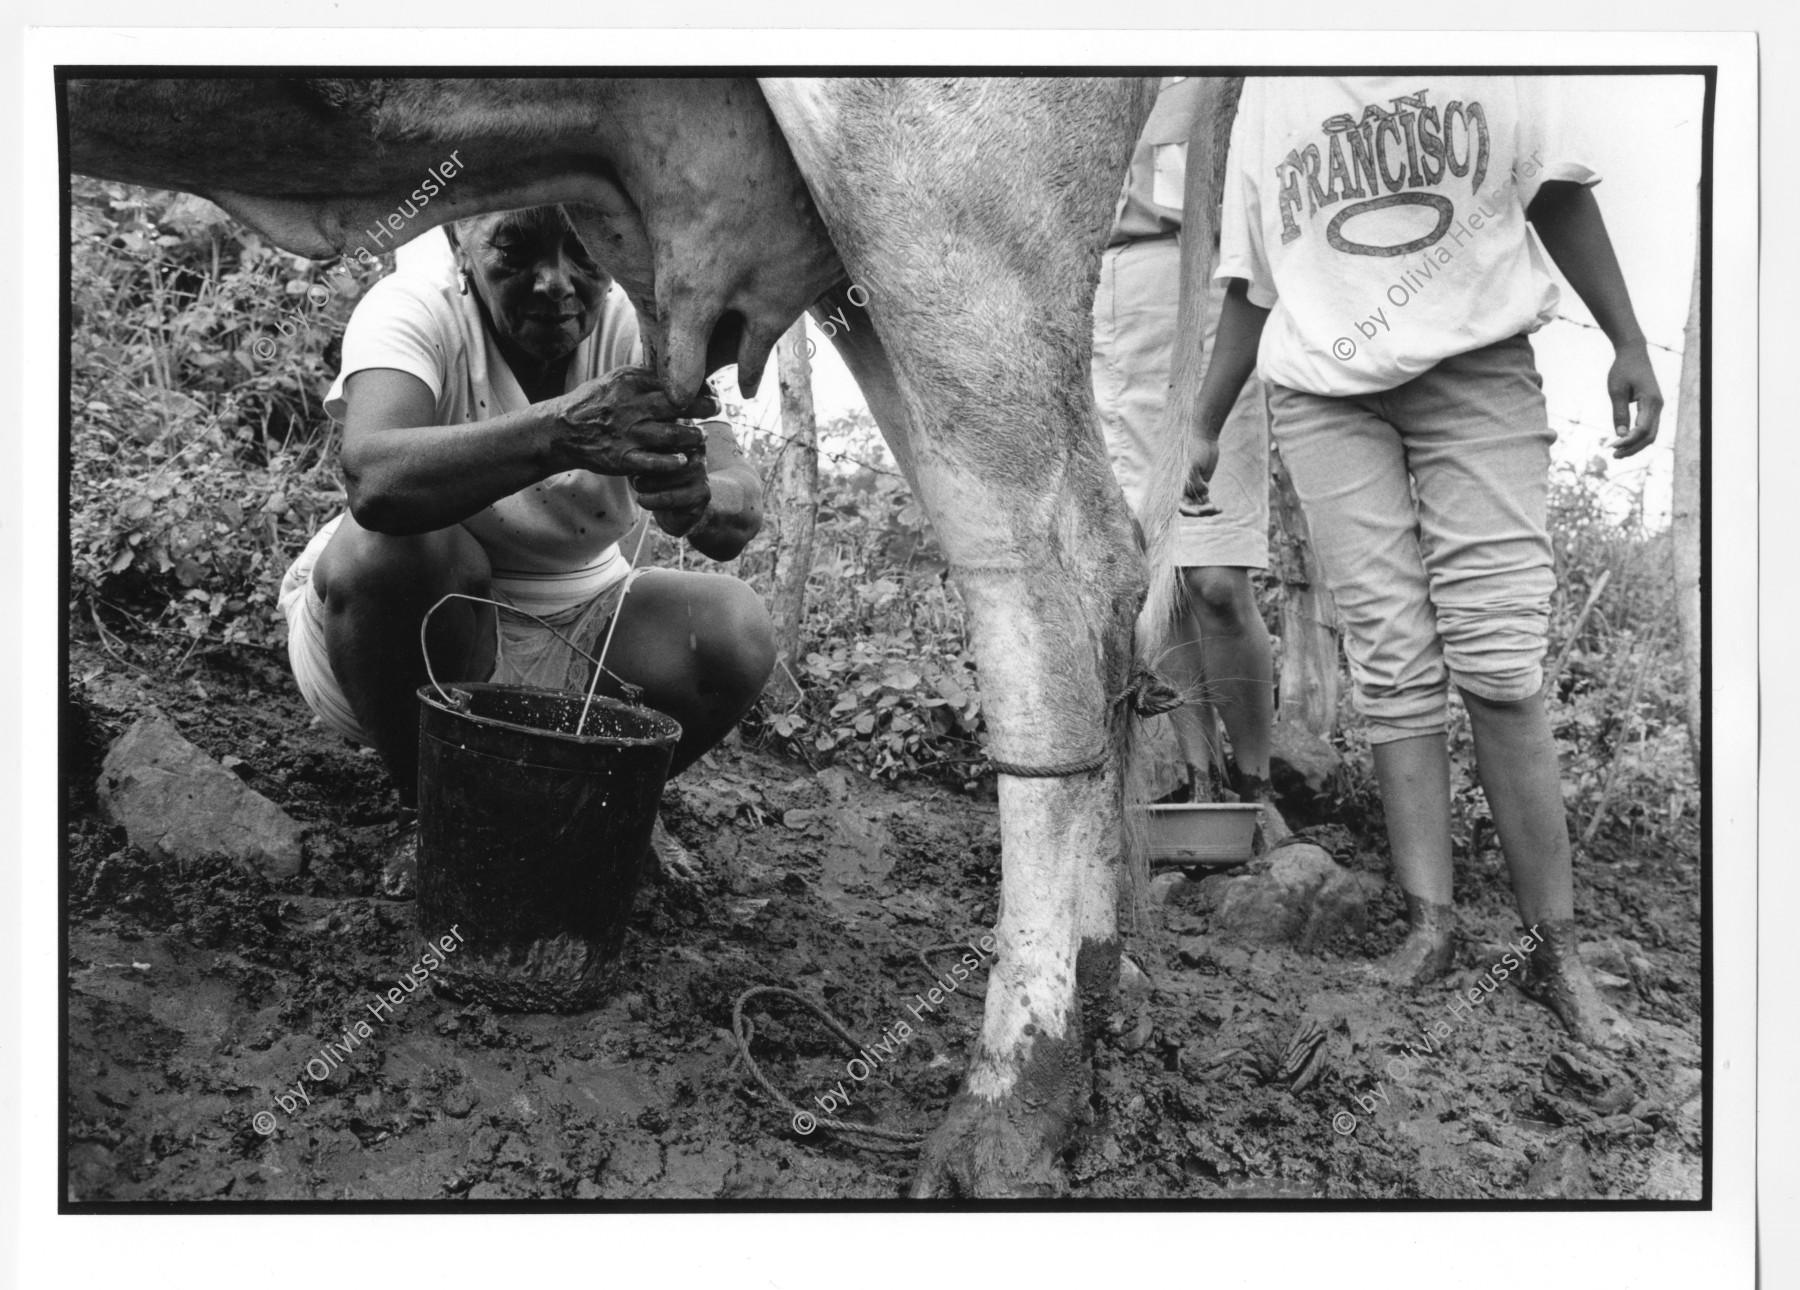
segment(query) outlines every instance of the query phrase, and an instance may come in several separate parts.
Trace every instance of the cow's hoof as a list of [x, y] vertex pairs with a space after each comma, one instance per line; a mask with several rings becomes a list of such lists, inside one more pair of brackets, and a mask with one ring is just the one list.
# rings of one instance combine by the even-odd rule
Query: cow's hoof
[[964, 1094], [955, 1099], [946, 1122], [933, 1132], [922, 1147], [919, 1170], [909, 1195], [914, 1199], [979, 1198], [1044, 1198], [1062, 1195], [1066, 1184], [1058, 1161], [1073, 1131], [1075, 1117], [1067, 1112], [1032, 1107], [1016, 1097], [994, 1102]]

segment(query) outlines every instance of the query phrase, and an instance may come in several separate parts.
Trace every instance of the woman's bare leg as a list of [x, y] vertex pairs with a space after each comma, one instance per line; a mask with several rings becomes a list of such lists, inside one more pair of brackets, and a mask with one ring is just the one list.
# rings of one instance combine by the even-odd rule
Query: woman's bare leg
[[1605, 1040], [1611, 1012], [1602, 1001], [1579, 954], [1573, 902], [1572, 866], [1557, 754], [1541, 694], [1516, 702], [1491, 702], [1463, 690], [1463, 697], [1471, 717], [1479, 774], [1500, 839], [1520, 914], [1527, 929], [1535, 928], [1544, 943], [1531, 954], [1531, 991], [1556, 1013], [1573, 1037], [1597, 1045]]
[[1453, 875], [1450, 822], [1450, 777], [1446, 737], [1441, 731], [1373, 745], [1374, 760], [1384, 809], [1395, 876], [1407, 899], [1409, 931], [1401, 945], [1375, 966], [1376, 973], [1397, 985], [1420, 985], [1446, 973], [1454, 958]]

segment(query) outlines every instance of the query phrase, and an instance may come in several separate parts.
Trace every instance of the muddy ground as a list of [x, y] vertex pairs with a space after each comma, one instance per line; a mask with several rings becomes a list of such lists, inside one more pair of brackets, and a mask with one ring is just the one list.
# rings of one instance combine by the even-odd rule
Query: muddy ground
[[[980, 1017], [978, 981], [915, 1020], [907, 1005], [932, 984], [917, 949], [982, 935], [995, 918], [1000, 844], [991, 781], [972, 795], [912, 783], [894, 788], [734, 746], [720, 749], [666, 790], [664, 819], [705, 868], [698, 888], [659, 881], [640, 896], [612, 1001], [575, 1016], [506, 1014], [418, 992], [319, 1083], [305, 1067], [415, 961], [412, 904], [376, 894], [378, 861], [406, 823], [373, 759], [313, 724], [276, 654], [238, 650], [191, 659], [179, 680], [74, 640], [67, 725], [67, 1197], [70, 1201], [797, 1200], [901, 1197], [912, 1158], [851, 1145], [821, 1129], [804, 1136], [748, 1076], [730, 1033], [732, 1001], [752, 985], [790, 986], [820, 1000], [865, 1041], [911, 1023], [915, 1034], [863, 1084], [845, 1078], [848, 1053], [807, 1013], [767, 998], [751, 1004], [755, 1055], [768, 1078], [801, 1104], [842, 1081], [856, 1099], [845, 1118], [927, 1131], [955, 1093]], [[1578, 899], [1607, 995], [1640, 1029], [1638, 1048], [1614, 1057], [1572, 1045], [1549, 1015], [1510, 985], [1462, 1018], [1429, 1057], [1388, 1065], [1451, 1012], [1452, 984], [1399, 995], [1367, 981], [1362, 965], [1400, 939], [1403, 909], [1388, 884], [1363, 928], [1314, 953], [1238, 944], [1211, 911], [1217, 881], [1181, 885], [1130, 944], [1148, 979], [1133, 984], [1097, 1049], [1096, 1121], [1067, 1159], [1072, 1199], [1699, 1199], [1702, 1185], [1699, 870], [1693, 855], [1602, 852], [1578, 861]], [[99, 817], [92, 786], [107, 744], [154, 704], [192, 740], [312, 828], [303, 875], [276, 887], [226, 860], [154, 863]], [[1466, 940], [1458, 979], [1474, 980], [1517, 932], [1500, 858], [1490, 845], [1458, 866]], [[1339, 823], [1313, 835], [1350, 867], [1385, 876], [1378, 839]], [[1292, 1040], [1311, 1024], [1326, 1036], [1298, 1089], [1281, 1067]], [[289, 1115], [274, 1095], [299, 1081], [310, 1099]]]

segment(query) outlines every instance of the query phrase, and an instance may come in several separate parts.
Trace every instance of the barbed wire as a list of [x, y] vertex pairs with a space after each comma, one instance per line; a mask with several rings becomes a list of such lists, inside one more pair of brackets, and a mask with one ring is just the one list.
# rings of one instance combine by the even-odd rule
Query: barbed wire
[[[812, 447], [817, 454], [838, 462], [905, 481], [905, 477], [901, 473], [873, 465], [863, 460], [817, 446], [816, 442]], [[774, 437], [770, 446], [779, 449], [798, 440], [801, 434]], [[759, 428], [757, 433], [764, 434], [772, 433]]]
[[[1591, 323], [1584, 322], [1564, 314], [1554, 315], [1554, 320], [1568, 323], [1583, 329], [1604, 332], [1603, 328]], [[1646, 339], [1646, 345], [1651, 348], [1659, 349], [1681, 357], [1684, 353], [1683, 350], [1652, 341]]]

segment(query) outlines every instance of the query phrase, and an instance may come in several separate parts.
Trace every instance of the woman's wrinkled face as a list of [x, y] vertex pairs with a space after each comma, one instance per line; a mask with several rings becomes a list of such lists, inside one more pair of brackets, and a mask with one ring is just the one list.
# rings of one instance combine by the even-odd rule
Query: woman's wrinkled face
[[602, 303], [611, 285], [611, 278], [597, 265], [559, 207], [549, 206], [485, 216], [458, 226], [457, 262], [467, 273], [498, 335], [541, 362], [553, 362], [569, 355], [597, 327]]

